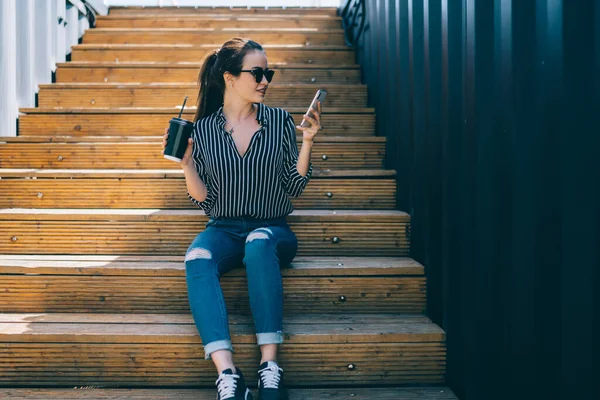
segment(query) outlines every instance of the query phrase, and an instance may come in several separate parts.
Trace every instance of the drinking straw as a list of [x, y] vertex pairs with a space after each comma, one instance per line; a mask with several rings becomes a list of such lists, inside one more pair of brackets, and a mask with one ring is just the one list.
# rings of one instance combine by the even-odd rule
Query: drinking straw
[[185, 98], [179, 114], [178, 118], [181, 118], [182, 113], [185, 107], [185, 106], [188, 96], [185, 96]]

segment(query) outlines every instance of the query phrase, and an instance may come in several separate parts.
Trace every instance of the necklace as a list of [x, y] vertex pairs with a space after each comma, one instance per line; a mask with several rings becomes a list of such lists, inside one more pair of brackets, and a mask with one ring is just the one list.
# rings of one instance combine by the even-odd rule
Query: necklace
[[246, 120], [253, 114], [254, 110], [254, 104], [252, 110], [246, 117], [245, 117], [234, 126], [228, 121], [226, 122], [233, 126], [232, 127], [228, 132], [230, 135], [234, 133], [234, 129]]

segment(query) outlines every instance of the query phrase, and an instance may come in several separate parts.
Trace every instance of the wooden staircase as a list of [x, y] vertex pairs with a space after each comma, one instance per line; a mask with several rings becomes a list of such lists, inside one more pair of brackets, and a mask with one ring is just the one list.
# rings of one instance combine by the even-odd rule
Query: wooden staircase
[[[216, 372], [211, 361], [204, 360], [202, 345], [188, 307], [183, 258], [189, 243], [203, 227], [207, 217], [187, 199], [183, 174], [178, 165], [161, 157], [161, 134], [186, 94], [195, 100], [201, 57], [235, 35], [249, 37], [265, 45], [270, 67], [278, 69], [265, 104], [288, 109], [298, 123], [318, 87], [329, 91], [322, 118], [325, 129], [318, 135], [312, 154], [315, 172], [304, 194], [294, 201], [296, 211], [288, 218], [300, 241], [298, 256], [290, 268], [283, 270], [285, 341], [279, 353], [293, 399], [457, 399], [445, 386], [445, 332], [425, 316], [426, 284], [423, 266], [409, 258], [411, 216], [395, 209], [395, 171], [384, 170], [385, 138], [374, 136], [375, 110], [367, 106], [367, 87], [361, 84], [353, 50], [344, 46], [341, 22], [334, 9], [164, 9], [112, 8], [72, 51], [72, 61], [58, 66], [55, 84], [41, 85], [38, 108], [20, 110], [19, 137], [5, 138], [0, 146], [0, 273], [2, 278], [0, 309], [0, 398], [127, 399], [214, 399]], [[237, 269], [222, 279], [237, 362], [255, 389], [259, 357], [250, 310], [244, 269]], [[184, 117], [191, 120], [195, 110], [186, 107]]]

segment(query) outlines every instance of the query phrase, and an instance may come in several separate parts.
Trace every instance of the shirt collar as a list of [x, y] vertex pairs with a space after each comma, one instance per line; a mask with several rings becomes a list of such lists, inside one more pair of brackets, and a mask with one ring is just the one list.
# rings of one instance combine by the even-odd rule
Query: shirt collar
[[[265, 105], [261, 103], [255, 103], [258, 107], [257, 112], [256, 119], [262, 127], [266, 127], [268, 123], [267, 114], [265, 109]], [[220, 127], [224, 129], [226, 123], [226, 119], [223, 112], [223, 105], [217, 111], [217, 121]]]

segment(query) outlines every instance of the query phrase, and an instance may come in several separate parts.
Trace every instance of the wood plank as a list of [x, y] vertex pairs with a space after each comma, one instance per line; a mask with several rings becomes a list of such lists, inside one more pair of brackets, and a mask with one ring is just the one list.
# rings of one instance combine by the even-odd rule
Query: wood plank
[[[199, 210], [124, 209], [0, 209], [0, 253], [27, 254], [100, 254], [151, 255], [184, 254], [195, 236], [202, 230], [208, 218]], [[388, 210], [339, 210], [335, 211], [315, 210], [296, 210], [286, 218], [299, 239], [298, 256], [314, 255], [349, 256], [407, 256], [409, 248], [409, 216], [404, 212]]]
[[[81, 221], [86, 220], [94, 221], [111, 220], [115, 218], [133, 221], [201, 221], [206, 219], [204, 212], [197, 210], [130, 210], [126, 209], [120, 210], [82, 210], [60, 209], [45, 210], [25, 209], [0, 209], [0, 220], [5, 221], [13, 219], [28, 220], [43, 220], [50, 221], [60, 219]], [[409, 223], [410, 217], [406, 212], [391, 210], [384, 211], [370, 210], [349, 210], [337, 211], [315, 210], [296, 210], [286, 218], [292, 223], [303, 222], [376, 222]]]
[[175, 7], [127, 6], [128, 7], [110, 6], [110, 16], [154, 16], [185, 15], [232, 16], [245, 15], [250, 16], [254, 15], [267, 16], [271, 16], [275, 18], [295, 18], [307, 16], [314, 18], [336, 18], [338, 10], [336, 7], [319, 7], [315, 8], [307, 7], [253, 7], [239, 6], [231, 7], [227, 6], [193, 7], [189, 6]]
[[[141, 179], [134, 174], [124, 178], [103, 178], [85, 177], [56, 178], [47, 174], [46, 178], [32, 179], [28, 177], [17, 179], [0, 179], [0, 207], [12, 208], [144, 208], [194, 209], [197, 207], [188, 199], [184, 177], [180, 173], [177, 177], [152, 179]], [[301, 196], [291, 200], [296, 209], [394, 209], [396, 205], [396, 179], [325, 179], [314, 177]]]
[[[104, 62], [100, 61], [96, 62], [92, 61], [70, 61], [56, 64], [57, 68], [83, 69], [90, 68], [107, 68], [111, 67], [141, 69], [166, 68], [174, 70], [194, 68], [198, 71], [202, 66], [202, 61], [193, 61], [177, 62], [167, 61], [163, 62], [159, 61], [133, 62], [112, 62], [108, 61]], [[359, 64], [340, 65], [334, 63], [324, 64], [291, 63], [289, 62], [269, 62], [269, 68], [280, 70], [306, 70], [319, 71], [328, 70], [343, 71], [361, 69]]]
[[[155, 325], [157, 329], [178, 332], [180, 336], [173, 339], [167, 339], [168, 342], [181, 343], [196, 342], [195, 338], [187, 338], [189, 327], [195, 323], [191, 314], [175, 314], [155, 313], [149, 314], [109, 313], [105, 314], [93, 313], [70, 313], [33, 314], [29, 313], [0, 313], [0, 324], [25, 323], [39, 324], [39, 331], [31, 332], [17, 333], [10, 326], [0, 325], [0, 342], [12, 335], [51, 335], [65, 328], [61, 327], [54, 329], [53, 324], [73, 324], [80, 328], [72, 333], [74, 341], [82, 341], [78, 336], [93, 334], [106, 336], [115, 343], [126, 339], [121, 336], [144, 336], [148, 333], [139, 327], [147, 325]], [[369, 342], [374, 326], [390, 325], [393, 333], [402, 336], [398, 340], [406, 342], [430, 342], [445, 339], [444, 332], [440, 327], [432, 323], [428, 316], [407, 314], [354, 313], [350, 315], [326, 314], [302, 314], [285, 317], [284, 323], [298, 335], [308, 336], [296, 339], [293, 343], [337, 343], [345, 338], [334, 337], [341, 328], [351, 325], [357, 326], [347, 334], [353, 337], [351, 343]], [[253, 323], [252, 315], [233, 314], [229, 317], [230, 325], [237, 327], [242, 336]], [[126, 325], [126, 332], [111, 331], [109, 325]], [[314, 335], [327, 334], [331, 336], [316, 339]], [[316, 332], [309, 329], [316, 325], [322, 326]], [[149, 341], [146, 337], [138, 342]], [[158, 331], [152, 335], [161, 335]], [[386, 338], [390, 342], [396, 339]], [[405, 338], [406, 333], [411, 335]]]
[[[46, 259], [33, 259], [29, 256], [0, 255], [0, 271], [4, 289], [0, 296], [0, 312], [77, 312], [152, 313], [159, 309], [164, 313], [190, 313], [183, 256], [176, 262], [162, 262], [140, 256], [141, 261], [124, 261], [119, 257], [111, 261], [81, 261], [77, 256], [69, 256], [70, 261]], [[422, 265], [409, 258], [368, 258], [334, 257], [316, 258], [298, 257], [290, 266], [282, 269], [284, 293], [284, 310], [285, 314], [346, 313], [423, 313], [425, 309], [425, 282]], [[250, 315], [245, 269], [241, 267], [223, 275], [221, 282], [229, 313]]]
[[125, 16], [111, 15], [97, 17], [96, 28], [217, 28], [243, 28], [261, 26], [267, 26], [274, 28], [338, 28], [342, 26], [341, 17], [333, 17], [327, 18], [307, 16], [292, 18], [283, 18], [266, 15], [259, 16], [255, 15], [225, 15], [221, 14], [205, 15], [192, 15], [182, 14], [175, 16], [156, 16], [140, 14], [134, 14]]
[[[215, 394], [215, 389], [101, 389], [72, 388], [74, 389], [0, 389], [0, 398], [23, 398], [29, 400], [53, 399], [76, 400], [86, 399], [105, 400], [123, 399], [136, 400], [178, 399], [183, 400], [214, 400]], [[335, 389], [289, 389], [289, 400], [313, 400], [317, 399], [340, 400], [346, 400], [350, 398], [356, 400], [370, 400], [374, 398], [381, 400], [458, 400], [450, 388], [441, 386], [427, 387], [408, 388], [404, 387]]]
[[[57, 107], [37, 107], [35, 108], [19, 108], [20, 113], [45, 115], [66, 114], [100, 114], [104, 115], [109, 114], [141, 114], [145, 115], [164, 114], [174, 115], [174, 108], [170, 107], [118, 107], [114, 108], [106, 107], [103, 108], [99, 107], [94, 108], [78, 107], [67, 108]], [[321, 113], [324, 114], [342, 114], [347, 117], [353, 114], [369, 115], [375, 112], [375, 108], [365, 107], [329, 107]], [[297, 113], [305, 113], [306, 107], [289, 107], [285, 109], [292, 114]], [[183, 115], [194, 115], [196, 107], [188, 104], [185, 108]], [[180, 104], [175, 113], [177, 114], [181, 108]], [[6, 136], [1, 139], [8, 139]]]
[[[115, 276], [125, 275], [136, 276], [184, 276], [183, 256], [144, 256], [48, 255], [34, 254], [28, 255], [0, 254], [0, 265], [2, 273], [11, 274], [70, 275]], [[286, 276], [388, 276], [423, 276], [425, 267], [413, 259], [404, 257], [339, 257], [317, 256], [315, 257], [296, 257], [290, 266], [281, 271]], [[244, 276], [244, 270], [234, 270], [226, 275], [230, 276]]]
[[[202, 345], [196, 328], [189, 315], [125, 315], [68, 313], [70, 314], [3, 314], [4, 322], [0, 323], [0, 341], [7, 344], [0, 349], [0, 384], [17, 384], [26, 380], [41, 385], [71, 384], [88, 385], [109, 384], [158, 386], [167, 382], [173, 387], [191, 384], [212, 386], [214, 382], [214, 365], [202, 357]], [[442, 383], [445, 367], [445, 332], [421, 316], [389, 315], [370, 315], [342, 316], [338, 315], [284, 316], [285, 341], [280, 348], [280, 363], [286, 370], [289, 384], [301, 386], [338, 382], [355, 384], [428, 383]], [[236, 354], [237, 365], [244, 370], [249, 381], [253, 382], [258, 354], [252, 317], [231, 315], [230, 330]]]
[[[0, 146], [0, 168], [116, 168], [120, 169], [135, 168], [160, 169], [179, 168], [178, 164], [164, 158], [162, 154], [162, 142], [88, 143], [83, 139], [78, 143], [25, 143], [11, 142]], [[329, 142], [327, 137], [316, 138], [311, 155], [311, 160], [314, 168], [357, 168], [373, 169], [382, 168], [385, 155], [385, 142], [375, 138], [371, 142], [363, 141], [357, 143], [337, 141]], [[298, 139], [298, 148], [301, 149], [301, 139]]]
[[277, 28], [256, 26], [242, 29], [228, 28], [221, 29], [209, 28], [121, 28], [99, 28], [87, 30], [81, 40], [86, 44], [210, 44], [219, 46], [234, 37], [247, 37], [263, 45], [272, 44], [319, 46], [327, 45], [340, 46], [345, 45], [344, 33], [342, 29], [294, 28]]
[[[34, 135], [20, 135], [13, 137], [2, 137], [0, 144], [29, 144], [52, 143], [87, 143], [85, 144], [100, 143], [104, 144], [111, 143], [126, 143], [130, 142], [135, 143], [160, 143], [163, 135], [145, 136], [68, 136], [54, 135], [50, 136]], [[317, 136], [318, 143], [329, 144], [338, 144], [342, 145], [349, 144], [379, 144], [387, 142], [387, 138], [382, 136], [373, 137], [369, 136], [348, 137], [346, 136]], [[297, 134], [297, 141], [301, 141], [302, 137]]]
[[[133, 175], [139, 179], [146, 178], [171, 178], [182, 177], [183, 173], [181, 169], [177, 167], [174, 169], [168, 169], [152, 170], [146, 169], [142, 170], [120, 169], [44, 169], [0, 169], [0, 177], [5, 178], [14, 178], [29, 177], [33, 179], [42, 178], [82, 178], [86, 177], [103, 178], [131, 178]], [[327, 169], [314, 169], [312, 177], [315, 178], [319, 177], [326, 178], [382, 178], [395, 176], [395, 170], [370, 170], [362, 169], [358, 170], [346, 169], [329, 170]]]
[[[71, 83], [58, 83], [54, 84], [40, 85], [38, 100], [41, 107], [160, 107], [181, 105], [185, 95], [194, 100], [198, 95], [198, 88], [196, 84], [151, 84]], [[325, 107], [367, 107], [367, 89], [365, 85], [304, 84], [275, 84], [270, 86], [265, 98], [265, 104], [277, 107], [302, 107], [309, 103], [318, 89], [326, 89], [328, 94]]]
[[[190, 313], [185, 277], [152, 277], [140, 282], [139, 277], [111, 276], [76, 277], [47, 275], [41, 276], [20, 276], [3, 276], [4, 290], [0, 295], [2, 312], [39, 313], [64, 312], [114, 313], [153, 313], [159, 310], [164, 313]], [[425, 308], [424, 277], [363, 277], [359, 278], [345, 277], [295, 277], [291, 278], [286, 275], [284, 279], [284, 315], [293, 315], [367, 313], [392, 314], [402, 313], [421, 314]], [[232, 275], [224, 277], [221, 284], [229, 313], [251, 315], [246, 278]]]
[[[81, 82], [138, 82], [142, 83], [163, 82], [178, 82], [193, 83], [197, 81], [201, 66], [198, 62], [192, 65], [175, 63], [167, 65], [157, 65], [153, 63], [125, 65], [121, 63], [94, 63], [90, 66], [85, 63], [59, 63], [56, 72], [56, 83]], [[276, 70], [273, 83], [319, 83], [324, 82], [334, 84], [359, 84], [361, 79], [359, 66], [338, 67], [334, 65], [322, 65], [320, 69], [313, 65], [305, 64], [306, 68], [291, 68], [285, 65], [278, 64], [274, 65], [270, 64], [269, 68]]]
[[[20, 111], [28, 114], [19, 116], [19, 135], [30, 135], [107, 136], [161, 136], [171, 117], [175, 116], [179, 112], [173, 108], [122, 109], [82, 108], [75, 109], [69, 108], [47, 108], [33, 109], [27, 108]], [[355, 109], [325, 108], [322, 113], [322, 122], [323, 130], [319, 132], [319, 136], [373, 136], [375, 132], [375, 116], [373, 108]], [[306, 112], [306, 108], [287, 107], [295, 121], [302, 121], [302, 115]], [[186, 108], [182, 117], [192, 121], [195, 114], [195, 108]], [[5, 137], [1, 141], [11, 140]]]
[[[81, 44], [72, 47], [71, 60], [76, 61], [133, 62], [146, 61], [163, 62], [198, 62], [215, 49], [215, 45], [129, 45], [107, 44]], [[342, 65], [355, 65], [355, 51], [345, 46], [321, 46], [299, 47], [280, 45], [263, 45], [267, 55], [269, 63], [279, 63], [328, 64], [334, 63]]]

